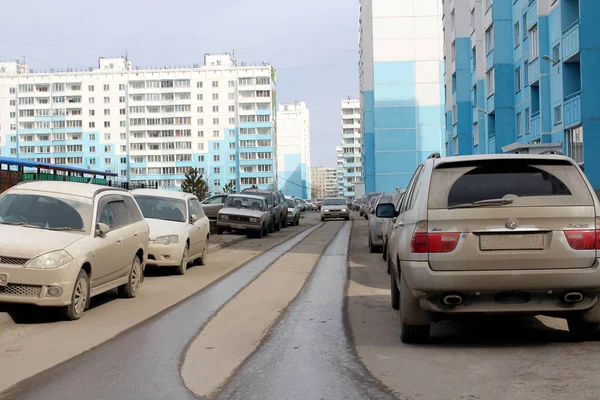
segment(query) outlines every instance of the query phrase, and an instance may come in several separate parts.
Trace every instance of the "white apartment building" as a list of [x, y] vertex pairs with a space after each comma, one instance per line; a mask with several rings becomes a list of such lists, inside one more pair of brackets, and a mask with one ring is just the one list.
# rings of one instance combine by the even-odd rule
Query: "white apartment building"
[[342, 189], [340, 195], [350, 199], [354, 199], [354, 183], [362, 181], [362, 147], [360, 99], [345, 99], [341, 101], [342, 119], [342, 157], [341, 174]]
[[297, 101], [292, 103], [279, 104], [277, 112], [277, 164], [279, 189], [286, 195], [305, 199], [311, 194], [311, 178], [310, 133], [310, 115], [309, 110], [304, 102]]
[[312, 198], [317, 198], [338, 197], [337, 167], [314, 167], [311, 169], [312, 181]]
[[160, 187], [178, 189], [189, 167], [197, 167], [202, 171], [213, 193], [219, 193], [224, 185], [230, 182], [239, 190], [254, 185], [264, 189], [276, 186], [275, 141], [275, 71], [271, 65], [249, 65], [237, 62], [228, 54], [210, 54], [204, 56], [204, 65], [185, 68], [142, 69], [124, 58], [100, 59], [98, 67], [82, 71], [33, 71], [18, 63], [0, 63], [0, 155], [114, 172], [120, 175], [121, 180], [133, 183], [156, 184]]
[[343, 165], [344, 161], [343, 154], [343, 146], [339, 144], [336, 148], [336, 155], [337, 173], [338, 191], [337, 193], [339, 197], [343, 197], [344, 193], [344, 169]]

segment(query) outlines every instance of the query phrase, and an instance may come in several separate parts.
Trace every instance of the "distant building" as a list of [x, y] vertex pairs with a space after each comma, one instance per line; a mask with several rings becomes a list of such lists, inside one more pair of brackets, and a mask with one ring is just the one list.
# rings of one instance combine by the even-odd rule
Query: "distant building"
[[293, 102], [295, 103], [279, 104], [277, 112], [277, 144], [276, 148], [279, 189], [287, 195], [306, 199], [311, 194], [311, 178], [310, 173], [311, 169], [310, 146], [310, 118], [309, 111], [304, 102]]
[[342, 165], [341, 171], [342, 191], [340, 195], [350, 199], [354, 199], [354, 189], [355, 183], [362, 181], [362, 140], [361, 129], [360, 106], [360, 100], [356, 99], [345, 99], [341, 101], [342, 133]]
[[[360, 0], [360, 36], [359, 40], [360, 62], [360, 88], [361, 96], [364, 176], [366, 192], [380, 191], [391, 192], [397, 187], [406, 187], [418, 165], [434, 152], [444, 153], [443, 137], [445, 133], [443, 84], [444, 78], [442, 14], [442, 0], [393, 1], [387, 0]], [[501, 4], [510, 0], [500, 0]]]
[[192, 167], [200, 168], [213, 193], [219, 193], [226, 184], [232, 183], [238, 191], [253, 185], [263, 188], [272, 188], [276, 185], [275, 144], [275, 71], [269, 64], [251, 65], [236, 62], [229, 54], [209, 54], [204, 57], [204, 65], [197, 64], [189, 68], [144, 69], [123, 58], [99, 58], [99, 66], [80, 71], [34, 71], [17, 62], [0, 63], [0, 155], [51, 163], [95, 169], [117, 173], [121, 180], [173, 189], [179, 188], [187, 171]]
[[338, 197], [338, 186], [337, 167], [314, 167], [311, 169], [312, 181], [312, 198]]
[[595, 189], [600, 189], [600, 159], [597, 155], [600, 144], [600, 58], [597, 50], [600, 46], [600, 38], [597, 20], [600, 16], [600, 0], [515, 0], [511, 1], [473, 0], [444, 0], [445, 49], [446, 59], [446, 113], [448, 132], [446, 143], [448, 154], [459, 155], [497, 153], [537, 153], [548, 150], [558, 150], [584, 165], [585, 173]]
[[344, 167], [343, 146], [339, 144], [336, 148], [336, 156], [338, 191], [338, 196], [343, 198], [344, 192]]

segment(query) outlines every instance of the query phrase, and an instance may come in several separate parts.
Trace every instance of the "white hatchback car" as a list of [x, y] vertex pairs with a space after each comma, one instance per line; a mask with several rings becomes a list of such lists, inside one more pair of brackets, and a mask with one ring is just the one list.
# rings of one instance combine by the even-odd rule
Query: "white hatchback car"
[[130, 298], [135, 297], [143, 277], [143, 271], [147, 256], [149, 228], [131, 194], [126, 190], [89, 184], [51, 181], [39, 181], [20, 184], [0, 194], [0, 302], [32, 304], [40, 306], [61, 306], [65, 318], [71, 320], [79, 319], [89, 304], [90, 297], [118, 287], [120, 296]]
[[201, 204], [196, 196], [188, 193], [166, 190], [141, 189], [132, 191], [133, 195], [150, 227], [150, 242], [148, 250], [148, 265], [163, 267], [176, 267], [176, 271], [180, 276], [186, 273], [189, 262], [197, 260], [200, 265], [204, 265], [206, 261], [210, 234], [210, 224]]

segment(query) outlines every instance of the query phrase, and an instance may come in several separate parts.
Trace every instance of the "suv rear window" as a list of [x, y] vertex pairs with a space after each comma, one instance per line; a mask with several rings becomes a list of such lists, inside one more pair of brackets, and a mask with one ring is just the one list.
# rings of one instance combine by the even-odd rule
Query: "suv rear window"
[[429, 209], [445, 209], [451, 207], [485, 200], [511, 198], [514, 202], [504, 206], [550, 206], [593, 205], [593, 199], [577, 167], [563, 160], [525, 159], [498, 159], [496, 160], [480, 160], [456, 163], [442, 163], [433, 171], [429, 196]]

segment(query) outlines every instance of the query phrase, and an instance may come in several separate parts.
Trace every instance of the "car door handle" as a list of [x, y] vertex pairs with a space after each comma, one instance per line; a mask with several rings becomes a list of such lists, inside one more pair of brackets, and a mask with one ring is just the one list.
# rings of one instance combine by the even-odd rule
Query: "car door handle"
[[122, 241], [121, 239], [118, 239], [117, 242], [118, 243], [120, 244]]
[[134, 237], [137, 237], [138, 235], [138, 233], [134, 233]]

